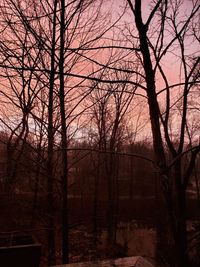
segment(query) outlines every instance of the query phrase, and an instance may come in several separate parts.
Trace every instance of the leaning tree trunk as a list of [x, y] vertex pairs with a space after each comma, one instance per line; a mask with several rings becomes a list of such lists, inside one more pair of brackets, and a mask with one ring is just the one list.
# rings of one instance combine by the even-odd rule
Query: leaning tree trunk
[[[153, 138], [153, 144], [155, 156], [155, 159], [160, 171], [159, 177], [160, 191], [158, 203], [160, 203], [158, 213], [162, 212], [157, 216], [159, 228], [158, 231], [158, 241], [157, 248], [160, 252], [161, 256], [165, 258], [165, 249], [168, 245], [170, 240], [174, 237], [172, 232], [166, 222], [170, 221], [170, 218], [168, 208], [166, 204], [166, 199], [167, 198], [163, 197], [164, 192], [163, 187], [167, 186], [168, 188], [169, 182], [169, 176], [167, 171], [167, 167], [165, 153], [163, 144], [161, 131], [159, 118], [160, 114], [159, 106], [156, 93], [155, 77], [155, 73], [153, 69], [150, 53], [148, 45], [147, 29], [146, 25], [142, 22], [141, 7], [141, 0], [135, 0], [135, 20], [137, 29], [139, 33], [140, 47], [143, 59], [143, 65], [145, 73], [146, 78], [147, 94], [151, 125]], [[176, 252], [176, 256], [174, 260], [173, 266], [182, 267], [187, 267], [187, 261], [183, 262], [180, 258]], [[183, 259], [187, 258], [186, 254], [179, 248], [182, 252]], [[176, 245], [182, 246], [180, 243]], [[172, 255], [174, 250], [171, 250]], [[170, 236], [167, 235], [170, 234]]]

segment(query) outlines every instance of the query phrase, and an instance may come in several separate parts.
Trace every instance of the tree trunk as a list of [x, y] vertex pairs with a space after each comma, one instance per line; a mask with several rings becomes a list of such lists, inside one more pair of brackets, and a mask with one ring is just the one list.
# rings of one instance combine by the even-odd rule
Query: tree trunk
[[116, 243], [117, 220], [118, 200], [117, 178], [117, 176], [116, 168], [118, 168], [117, 160], [112, 153], [109, 156], [109, 163], [107, 172], [108, 190], [108, 211], [107, 209], [108, 217], [108, 244], [111, 245], [115, 245]]
[[[99, 186], [100, 174], [100, 170], [101, 160], [100, 162], [101, 157], [100, 153], [98, 153], [97, 158], [97, 162], [96, 173], [94, 179], [94, 194], [93, 211], [93, 217], [94, 215], [93, 222], [93, 229], [94, 239], [94, 243], [95, 247], [97, 244], [98, 235], [97, 237], [98, 230], [98, 209], [99, 191]], [[99, 152], [101, 149], [101, 145], [99, 145]]]
[[64, 70], [64, 63], [65, 29], [65, 0], [61, 0], [60, 21], [60, 59], [59, 63], [60, 83], [60, 96], [59, 94], [60, 102], [61, 127], [61, 140], [62, 162], [62, 175], [61, 179], [62, 183], [62, 263], [64, 264], [69, 263], [69, 254], [68, 219], [68, 165], [67, 142], [67, 128], [66, 124], [65, 101], [65, 97]]
[[169, 227], [166, 223], [166, 221], [169, 221], [167, 208], [165, 199], [163, 195], [163, 187], [169, 179], [167, 169], [165, 153], [162, 138], [159, 118], [160, 114], [159, 104], [157, 100], [155, 80], [155, 73], [153, 69], [149, 48], [148, 46], [147, 29], [146, 25], [142, 22], [141, 7], [141, 0], [135, 0], [135, 21], [138, 32], [139, 33], [140, 47], [143, 59], [143, 65], [146, 77], [147, 94], [149, 110], [152, 131], [153, 139], [153, 143], [155, 158], [158, 167], [160, 171], [158, 179], [159, 179], [159, 187], [160, 192], [158, 195], [159, 199], [158, 200], [159, 205], [157, 210], [158, 214], [157, 218], [158, 222], [157, 221], [158, 227], [157, 231], [158, 236], [157, 245], [157, 250], [163, 259], [167, 261], [165, 252], [161, 249], [168, 246], [169, 239], [171, 239], [168, 235], [170, 232]]
[[51, 62], [50, 83], [49, 93], [48, 108], [48, 144], [47, 167], [47, 190], [48, 194], [47, 198], [48, 202], [48, 214], [49, 218], [48, 223], [48, 264], [51, 265], [55, 265], [56, 261], [55, 250], [55, 225], [54, 198], [54, 185], [53, 180], [54, 182], [53, 171], [53, 149], [54, 143], [53, 120], [53, 98], [54, 92], [55, 70], [55, 54], [56, 32], [56, 18], [57, 4], [57, 0], [55, 0], [54, 5], [53, 23], [52, 38]]
[[176, 211], [177, 217], [177, 233], [175, 243], [176, 241], [176, 247], [179, 265], [177, 266], [184, 267], [188, 266], [187, 242], [187, 235], [186, 214], [186, 189], [183, 184], [182, 179], [181, 163], [178, 159], [178, 161], [175, 166], [175, 175], [176, 185], [175, 183], [176, 189], [176, 193], [177, 213]]

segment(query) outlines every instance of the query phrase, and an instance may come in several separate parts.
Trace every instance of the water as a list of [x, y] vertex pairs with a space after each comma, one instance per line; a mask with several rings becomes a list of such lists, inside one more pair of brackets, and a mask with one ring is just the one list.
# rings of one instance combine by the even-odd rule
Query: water
[[[119, 244], [123, 247], [127, 247], [127, 256], [137, 256], [139, 255], [144, 256], [148, 258], [155, 258], [156, 233], [155, 229], [146, 227], [138, 227], [137, 223], [134, 221], [126, 223], [121, 222], [118, 224], [118, 228], [116, 238], [117, 244]], [[102, 233], [101, 237], [101, 241], [103, 245], [106, 245], [107, 236], [107, 232], [105, 229]]]

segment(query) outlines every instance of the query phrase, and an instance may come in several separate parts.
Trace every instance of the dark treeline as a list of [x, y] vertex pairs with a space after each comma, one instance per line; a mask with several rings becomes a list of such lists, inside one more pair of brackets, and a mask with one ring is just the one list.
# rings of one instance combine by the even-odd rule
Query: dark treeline
[[[69, 156], [69, 163], [68, 167], [69, 177], [69, 193], [70, 197], [77, 196], [82, 196], [93, 199], [95, 194], [95, 183], [98, 177], [98, 194], [101, 199], [108, 199], [110, 171], [108, 176], [108, 165], [110, 162], [110, 158], [114, 157], [113, 167], [114, 171], [114, 180], [116, 180], [116, 187], [114, 191], [124, 198], [131, 199], [136, 195], [143, 195], [141, 194], [155, 196], [155, 180], [153, 177], [156, 171], [152, 158], [153, 156], [152, 145], [148, 143], [140, 142], [133, 144], [122, 145], [119, 151], [101, 150], [97, 150], [96, 146], [87, 142], [74, 141], [70, 148], [68, 148]], [[7, 194], [10, 193], [19, 194], [28, 193], [36, 194], [46, 194], [48, 191], [47, 178], [47, 147], [39, 148], [35, 145], [33, 140], [20, 141], [16, 138], [10, 143], [8, 135], [2, 132], [0, 145], [1, 149], [1, 193]], [[61, 174], [61, 148], [57, 147], [53, 152], [54, 171], [55, 181], [59, 186]], [[59, 190], [55, 193], [59, 196]], [[39, 155], [40, 157], [38, 162]]]
[[[87, 225], [92, 233], [92, 243], [98, 253], [99, 233], [105, 228], [107, 232], [107, 257], [114, 257], [126, 255], [126, 248], [117, 244], [116, 237], [119, 223], [135, 220], [142, 223], [148, 227], [156, 227], [156, 217], [158, 186], [156, 165], [153, 161], [153, 149], [151, 144], [143, 141], [130, 144], [126, 144], [121, 145], [119, 151], [97, 150], [96, 145], [82, 141], [74, 140], [69, 148], [68, 161], [69, 182], [68, 187], [69, 215], [69, 228], [71, 232], [76, 226]], [[12, 142], [9, 142], [9, 136], [2, 132], [0, 145], [1, 151], [1, 177], [0, 181], [1, 197], [1, 208], [2, 212], [1, 227], [2, 232], [11, 232], [17, 235], [22, 234], [32, 235], [34, 239], [43, 244], [43, 258], [45, 259], [47, 251], [47, 245], [45, 240], [48, 229], [48, 212], [47, 147], [42, 149], [37, 147], [33, 140], [22, 141], [15, 137]], [[55, 188], [53, 195], [55, 213], [54, 214], [55, 225], [54, 232], [58, 239], [56, 242], [56, 251], [60, 250], [59, 236], [62, 210], [61, 205], [62, 194], [60, 184], [62, 183], [61, 178], [61, 148], [58, 147], [53, 153]], [[187, 211], [187, 220], [198, 220], [197, 211], [200, 202], [198, 178], [199, 168], [199, 162], [197, 161], [188, 190], [187, 199], [188, 204]], [[114, 160], [112, 164], [112, 170], [109, 169], [112, 156]]]

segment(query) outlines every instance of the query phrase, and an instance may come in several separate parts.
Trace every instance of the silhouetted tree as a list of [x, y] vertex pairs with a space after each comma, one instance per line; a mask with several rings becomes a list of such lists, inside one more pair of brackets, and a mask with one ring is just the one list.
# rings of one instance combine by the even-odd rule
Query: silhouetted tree
[[[189, 97], [194, 91], [199, 80], [199, 75], [197, 70], [199, 65], [199, 57], [196, 57], [195, 50], [191, 49], [191, 55], [186, 54], [186, 48], [191, 37], [192, 24], [195, 20], [199, 11], [199, 6], [197, 1], [192, 2], [184, 16], [181, 19], [179, 15], [184, 9], [184, 5], [179, 1], [158, 1], [152, 4], [148, 14], [145, 18], [141, 0], [127, 0], [138, 34], [136, 38], [139, 45], [141, 63], [143, 66], [151, 125], [155, 158], [158, 169], [158, 181], [161, 194], [159, 194], [160, 204], [158, 212], [159, 224], [161, 228], [159, 232], [158, 248], [161, 252], [167, 244], [170, 246], [169, 242], [174, 242], [174, 251], [172, 248], [171, 253], [175, 251], [171, 264], [175, 266], [188, 266], [187, 241], [187, 228], [186, 221], [187, 217], [186, 206], [186, 191], [194, 166], [196, 157], [200, 149], [199, 143], [195, 144], [189, 152], [185, 151], [187, 142], [186, 137], [186, 122], [189, 117], [188, 111], [189, 103]], [[163, 65], [165, 55], [170, 55], [174, 50], [174, 57], [179, 59], [179, 65], [181, 69], [181, 79], [174, 84], [170, 82], [167, 72]], [[181, 112], [180, 121], [176, 115], [176, 123], [173, 127], [178, 130], [178, 146], [174, 146], [173, 137], [170, 133], [169, 122], [175, 107], [179, 104], [181, 107]], [[159, 91], [156, 80], [159, 74], [161, 75], [165, 88]], [[182, 166], [183, 162], [183, 155], [188, 152], [188, 162], [187, 167], [183, 170]], [[167, 160], [165, 145], [167, 146], [171, 156], [171, 161]], [[180, 88], [179, 95], [176, 99], [175, 94], [176, 88]], [[160, 95], [165, 94], [162, 101]], [[173, 241], [169, 241], [172, 237]]]

